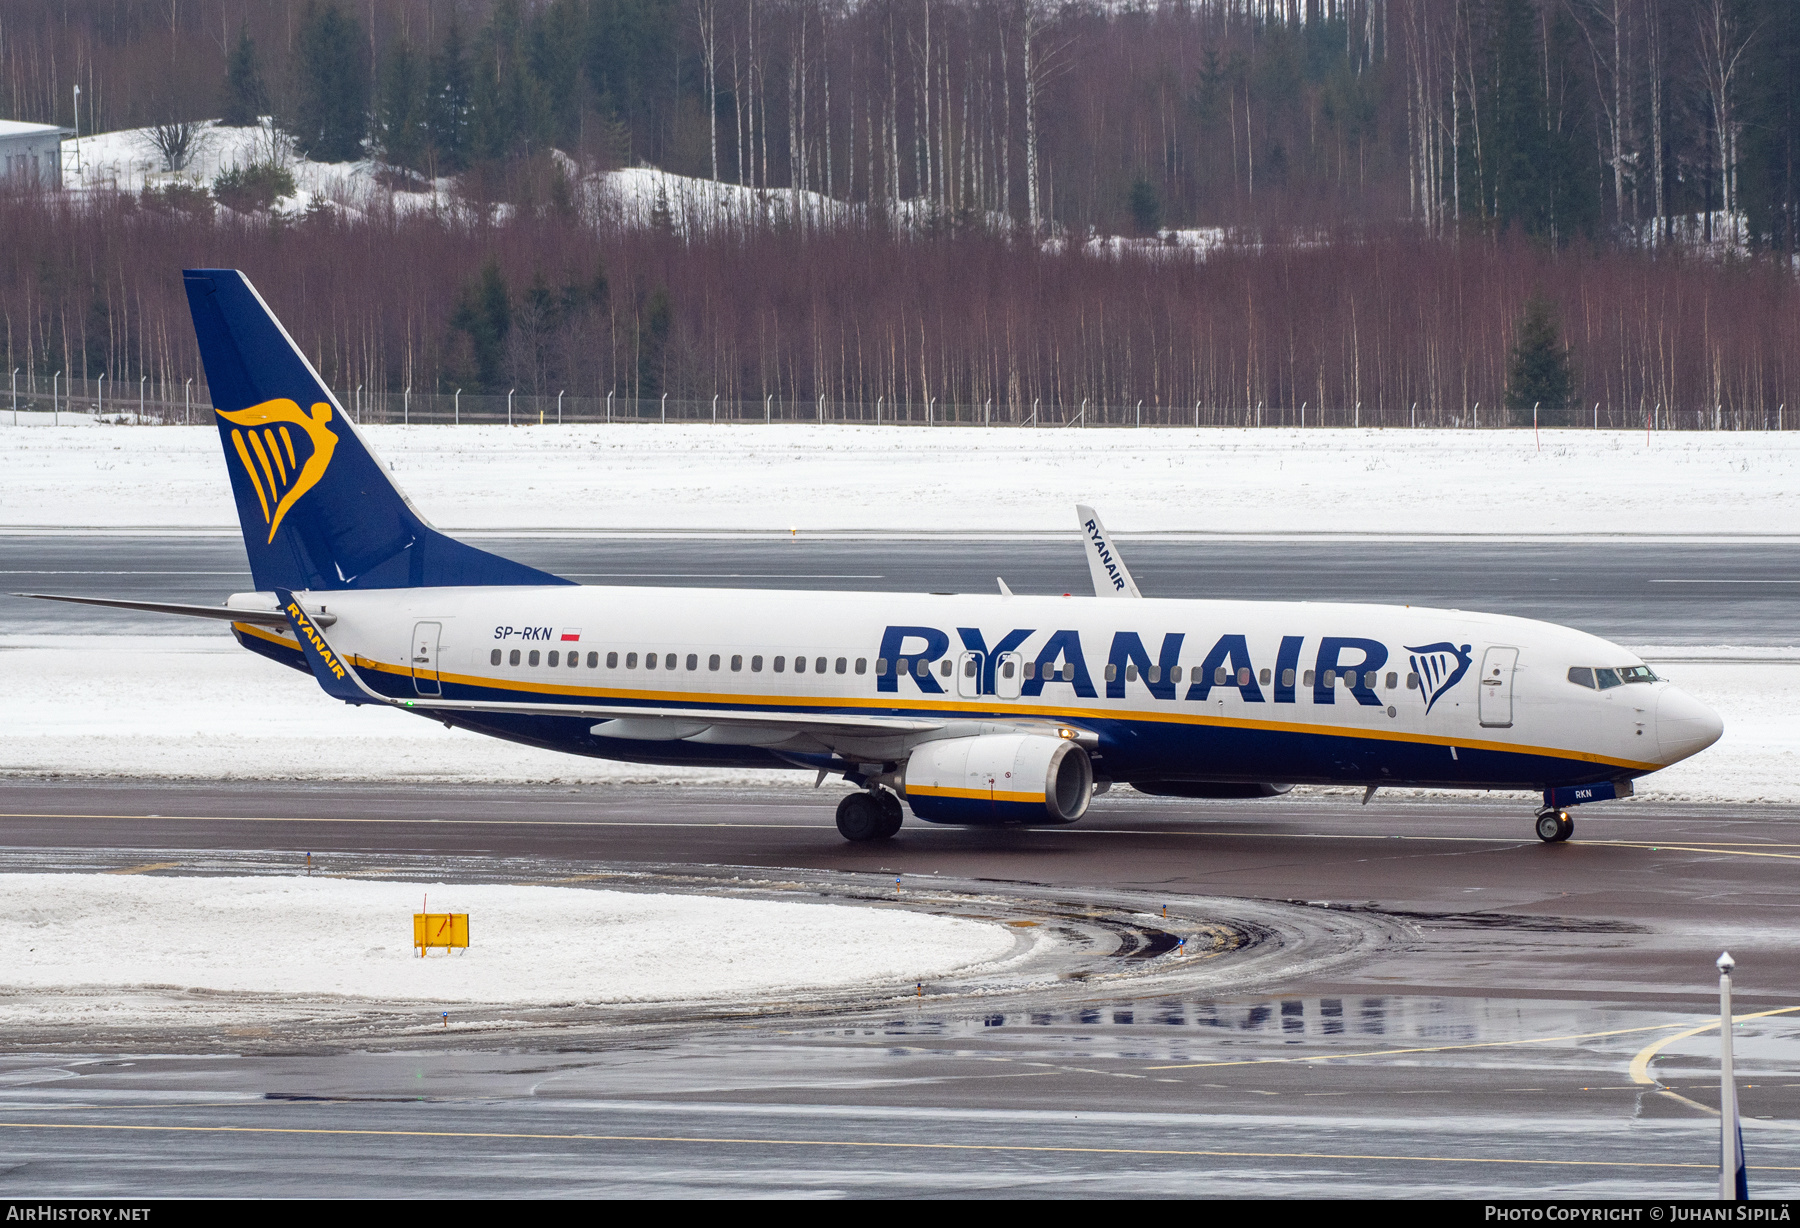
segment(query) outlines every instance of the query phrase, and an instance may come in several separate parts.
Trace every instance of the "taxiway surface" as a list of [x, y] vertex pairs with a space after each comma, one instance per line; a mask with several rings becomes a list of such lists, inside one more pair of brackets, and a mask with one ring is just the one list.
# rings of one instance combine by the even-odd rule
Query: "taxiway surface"
[[[13, 1164], [0, 1177], [5, 1192], [949, 1195], [1360, 1194], [1704, 1196], [1713, 1183], [1716, 1032], [1680, 1036], [1707, 1023], [1713, 955], [1728, 944], [1739, 961], [1739, 1070], [1754, 1191], [1800, 1192], [1800, 922], [1792, 884], [1800, 850], [1794, 813], [1778, 808], [1623, 805], [1581, 816], [1575, 842], [1545, 847], [1528, 834], [1529, 807], [1494, 800], [1176, 804], [1119, 791], [1072, 828], [973, 832], [909, 822], [894, 842], [869, 848], [837, 840], [828, 792], [252, 784], [12, 783], [3, 786], [5, 868], [191, 873], [295, 868], [310, 851], [320, 872], [560, 879], [681, 864], [710, 890], [812, 874], [864, 892], [873, 907], [899, 893], [962, 890], [1092, 899], [1095, 910], [1277, 901], [1298, 932], [1349, 927], [1363, 938], [1309, 969], [1216, 993], [1100, 976], [1039, 995], [909, 994], [831, 1011], [764, 1009], [709, 1021], [589, 1023], [554, 1039], [516, 1027], [298, 1043], [250, 1026], [175, 1051], [147, 1036], [97, 1052], [82, 1034], [45, 1038], [0, 1063], [0, 1123]], [[705, 974], [705, 934], [669, 934], [668, 954]]]

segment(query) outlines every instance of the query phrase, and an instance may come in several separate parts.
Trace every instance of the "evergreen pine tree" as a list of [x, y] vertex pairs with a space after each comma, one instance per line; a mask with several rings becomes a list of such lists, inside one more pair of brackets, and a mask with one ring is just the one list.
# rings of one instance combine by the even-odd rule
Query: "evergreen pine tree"
[[360, 24], [333, 4], [319, 5], [309, 0], [299, 28], [295, 111], [289, 128], [301, 153], [316, 161], [341, 162], [358, 160], [363, 156], [362, 141], [367, 132], [369, 83], [363, 58]]
[[1154, 187], [1145, 175], [1140, 174], [1133, 183], [1129, 192], [1128, 203], [1132, 217], [1135, 233], [1139, 236], [1153, 236], [1159, 231], [1161, 217], [1161, 206]]
[[512, 323], [512, 302], [509, 288], [496, 260], [490, 259], [484, 267], [477, 282], [465, 288], [452, 315], [451, 329], [468, 337], [475, 368], [471, 382], [484, 391], [504, 391], [504, 361], [506, 344]]
[[255, 44], [245, 28], [241, 27], [239, 39], [229, 58], [225, 84], [221, 124], [231, 127], [249, 127], [257, 125], [263, 116], [269, 112], [269, 98], [261, 70]]
[[424, 171], [427, 140], [427, 80], [424, 66], [405, 40], [401, 40], [390, 51], [383, 66], [376, 120], [377, 133], [384, 158], [390, 165]]
[[1493, 152], [1493, 209], [1501, 228], [1516, 224], [1527, 233], [1539, 237], [1550, 234], [1551, 220], [1548, 184], [1544, 182], [1547, 158], [1544, 82], [1531, 0], [1499, 0], [1493, 28], [1494, 87], [1490, 144]]
[[1530, 297], [1517, 324], [1516, 340], [1509, 359], [1505, 402], [1517, 425], [1532, 425], [1534, 405], [1538, 408], [1538, 421], [1545, 426], [1566, 425], [1574, 392], [1574, 372], [1568, 348], [1563, 341], [1556, 307], [1540, 290]]
[[471, 101], [469, 64], [459, 24], [452, 15], [438, 53], [433, 57], [428, 90], [430, 97], [427, 120], [428, 137], [433, 174], [454, 173], [467, 167], [469, 152], [469, 116]]

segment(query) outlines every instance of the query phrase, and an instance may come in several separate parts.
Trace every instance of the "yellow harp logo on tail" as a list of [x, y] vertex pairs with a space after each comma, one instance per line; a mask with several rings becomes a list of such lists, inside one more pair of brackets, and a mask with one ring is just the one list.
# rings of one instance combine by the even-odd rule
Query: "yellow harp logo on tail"
[[333, 412], [327, 403], [314, 403], [310, 415], [289, 399], [275, 399], [238, 411], [217, 411], [220, 417], [232, 424], [231, 441], [256, 491], [269, 532], [270, 544], [289, 509], [325, 475], [338, 438], [326, 426]]

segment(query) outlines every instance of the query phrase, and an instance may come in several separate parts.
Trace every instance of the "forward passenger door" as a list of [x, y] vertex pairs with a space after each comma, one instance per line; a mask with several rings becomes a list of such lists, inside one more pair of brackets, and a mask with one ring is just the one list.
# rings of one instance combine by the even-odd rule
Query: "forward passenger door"
[[1514, 647], [1488, 647], [1484, 654], [1480, 679], [1478, 705], [1480, 726], [1492, 728], [1510, 728], [1513, 722], [1513, 678], [1519, 650]]

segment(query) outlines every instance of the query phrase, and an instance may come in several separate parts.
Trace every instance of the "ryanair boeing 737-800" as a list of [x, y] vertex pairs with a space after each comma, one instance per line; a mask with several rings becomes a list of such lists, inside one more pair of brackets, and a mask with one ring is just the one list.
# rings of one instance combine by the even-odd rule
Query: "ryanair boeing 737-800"
[[1095, 514], [1079, 509], [1097, 596], [937, 595], [583, 586], [461, 543], [432, 528], [411, 505], [249, 281], [236, 270], [192, 270], [185, 282], [256, 591], [231, 596], [223, 607], [62, 598], [226, 620], [243, 647], [313, 676], [328, 694], [351, 704], [380, 704], [497, 737], [569, 753], [655, 764], [811, 769], [857, 786], [838, 806], [837, 827], [850, 841], [889, 838], [901, 828], [904, 803], [919, 819], [952, 825], [1061, 824], [1080, 819], [1096, 791], [1120, 782], [1149, 794], [1197, 798], [1267, 798], [1299, 783], [1382, 787], [1542, 790], [1535, 832], [1548, 843], [1569, 838], [1572, 805], [1630, 795], [1633, 779], [1697, 753], [1721, 736], [1720, 718], [1620, 647], [1580, 631], [1528, 619], [1448, 610], [1374, 605], [1144, 599]]

